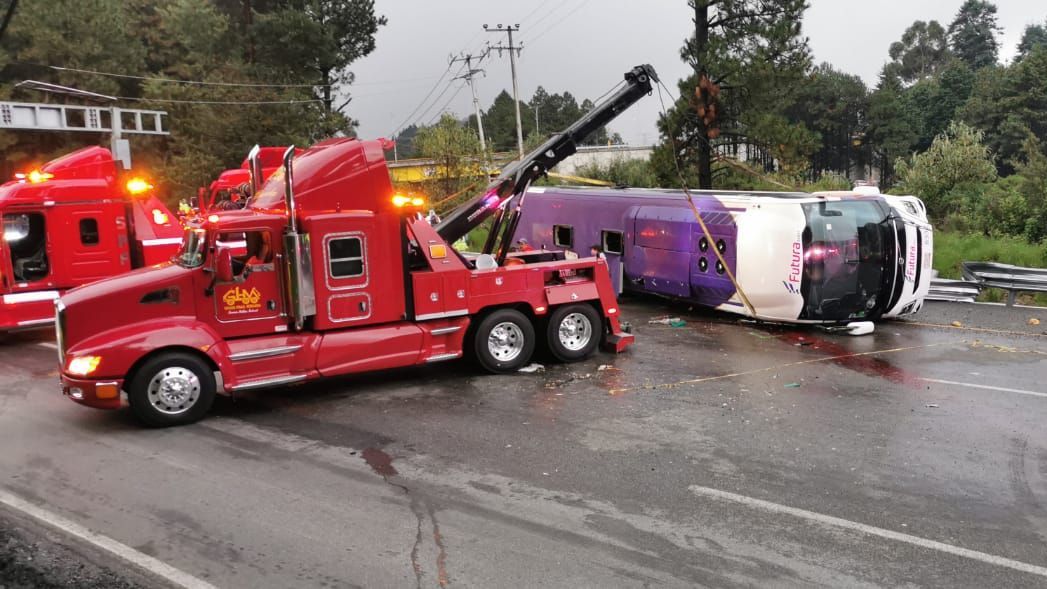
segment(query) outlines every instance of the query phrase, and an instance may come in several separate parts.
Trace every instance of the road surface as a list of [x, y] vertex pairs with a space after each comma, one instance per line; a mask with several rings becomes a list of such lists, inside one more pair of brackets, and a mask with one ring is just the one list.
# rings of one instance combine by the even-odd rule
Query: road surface
[[[8, 336], [0, 351], [0, 525], [16, 535], [0, 538], [0, 586], [5, 570], [53, 577], [54, 586], [83, 586], [63, 566], [103, 584], [115, 574], [126, 586], [269, 587], [607, 587], [878, 586], [1047, 587], [1047, 311], [933, 303], [913, 321], [882, 324], [872, 336], [850, 337], [794, 328], [754, 325], [649, 299], [631, 299], [621, 305], [638, 338], [628, 353], [511, 376], [484, 376], [464, 362], [387, 372], [218, 400], [213, 416], [194, 426], [163, 430], [141, 429], [127, 412], [102, 412], [78, 406], [58, 394], [54, 346], [48, 334]], [[35, 564], [26, 555], [51, 550], [79, 554]], [[648, 322], [668, 313], [688, 321], [683, 328]]]

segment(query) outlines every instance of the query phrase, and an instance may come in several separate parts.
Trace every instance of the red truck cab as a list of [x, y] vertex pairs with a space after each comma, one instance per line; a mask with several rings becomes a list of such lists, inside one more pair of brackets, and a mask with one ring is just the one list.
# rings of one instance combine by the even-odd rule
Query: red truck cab
[[144, 180], [118, 174], [111, 152], [103, 147], [88, 147], [63, 156], [0, 186], [0, 204], [4, 233], [0, 248], [0, 332], [52, 325], [54, 318], [54, 301], [66, 290], [95, 280], [166, 260], [179, 249], [183, 230], [177, 220], [157, 198]]

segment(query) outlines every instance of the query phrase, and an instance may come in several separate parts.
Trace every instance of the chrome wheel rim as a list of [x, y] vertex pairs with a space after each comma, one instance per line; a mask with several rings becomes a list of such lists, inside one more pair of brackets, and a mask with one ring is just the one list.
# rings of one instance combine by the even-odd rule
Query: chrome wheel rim
[[157, 373], [150, 381], [147, 387], [147, 396], [150, 403], [156, 410], [168, 415], [177, 415], [189, 411], [195, 404], [200, 397], [201, 385], [200, 381], [196, 374], [190, 369], [178, 366], [173, 366], [164, 369]]
[[572, 351], [578, 351], [584, 349], [590, 342], [593, 334], [592, 325], [588, 317], [584, 314], [575, 312], [567, 315], [562, 319], [558, 327], [558, 336], [560, 344], [566, 349]]
[[512, 322], [503, 322], [496, 325], [491, 331], [488, 338], [488, 347], [490, 354], [499, 362], [509, 362], [517, 358], [522, 352], [525, 342], [525, 338], [522, 329], [516, 324]]

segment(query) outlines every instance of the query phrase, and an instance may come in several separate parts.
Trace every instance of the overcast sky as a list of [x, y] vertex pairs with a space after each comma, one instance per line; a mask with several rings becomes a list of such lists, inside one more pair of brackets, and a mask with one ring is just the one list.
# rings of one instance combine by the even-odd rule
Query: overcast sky
[[[551, 93], [569, 91], [579, 100], [598, 97], [620, 81], [624, 72], [639, 63], [651, 63], [675, 94], [677, 81], [688, 73], [678, 51], [693, 26], [686, 0], [376, 0], [376, 10], [390, 21], [377, 33], [377, 50], [351, 67], [357, 77], [347, 114], [361, 121], [358, 134], [365, 139], [392, 135], [402, 124], [433, 122], [444, 109], [462, 117], [472, 112], [471, 94], [463, 82], [439, 78], [447, 70], [449, 55], [464, 52], [481, 53], [485, 43], [506, 43], [505, 34], [486, 33], [481, 25], [519, 24], [521, 28], [513, 43], [522, 42], [524, 49], [517, 63], [521, 100], [529, 100], [539, 84]], [[827, 62], [845, 72], [859, 74], [871, 87], [887, 57], [888, 48], [914, 20], [937, 20], [947, 27], [963, 0], [812, 0], [803, 22], [816, 63]], [[1003, 28], [1001, 59], [1011, 60], [1025, 25], [1047, 21], [1047, 3], [1042, 0], [997, 0], [999, 25]], [[631, 144], [651, 144], [657, 140], [656, 118], [661, 108], [656, 94], [642, 100], [609, 125]], [[494, 53], [482, 65], [487, 75], [476, 82], [481, 108], [487, 108], [501, 89], [512, 89], [508, 56]], [[429, 101], [422, 101], [432, 89]]]

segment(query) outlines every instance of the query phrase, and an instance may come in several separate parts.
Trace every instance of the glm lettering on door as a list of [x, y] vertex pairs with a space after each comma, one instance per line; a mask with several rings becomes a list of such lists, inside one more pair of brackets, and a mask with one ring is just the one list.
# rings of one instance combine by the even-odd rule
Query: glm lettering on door
[[261, 310], [261, 300], [262, 296], [258, 288], [244, 289], [237, 286], [226, 291], [222, 296], [222, 301], [224, 304], [224, 311], [228, 313], [252, 313]]

